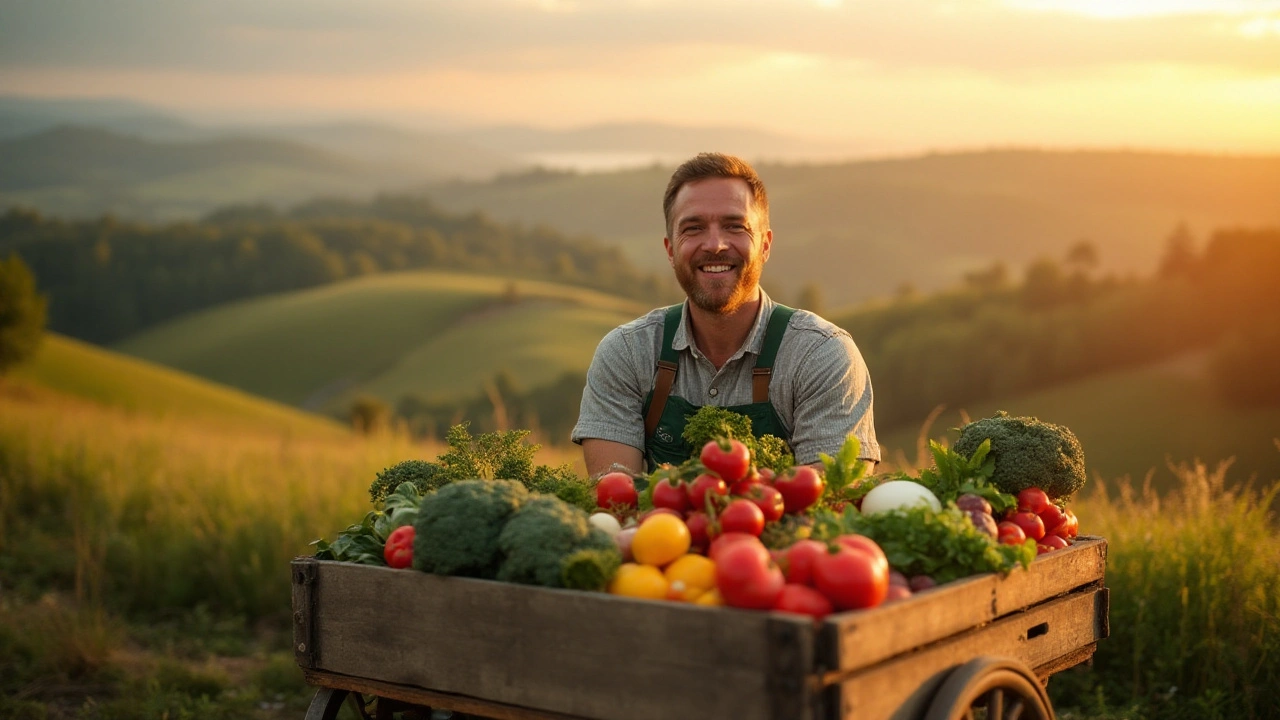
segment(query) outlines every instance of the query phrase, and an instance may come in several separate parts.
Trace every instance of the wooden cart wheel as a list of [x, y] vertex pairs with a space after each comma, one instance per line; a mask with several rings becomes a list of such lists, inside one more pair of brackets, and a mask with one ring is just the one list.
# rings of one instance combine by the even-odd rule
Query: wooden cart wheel
[[335, 720], [349, 691], [325, 687], [321, 687], [317, 691], [306, 713], [305, 720]]
[[923, 720], [1055, 720], [1046, 691], [1034, 675], [1021, 663], [1015, 660], [996, 658], [977, 658], [953, 670], [936, 693]]

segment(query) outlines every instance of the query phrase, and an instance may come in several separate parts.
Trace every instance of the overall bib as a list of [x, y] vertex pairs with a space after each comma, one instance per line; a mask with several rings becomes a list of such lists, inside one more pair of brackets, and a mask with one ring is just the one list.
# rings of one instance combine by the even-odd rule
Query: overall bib
[[[682, 318], [683, 304], [667, 307], [664, 319], [662, 350], [657, 365], [655, 385], [646, 397], [642, 413], [645, 418], [645, 455], [650, 472], [663, 462], [678, 465], [689, 459], [695, 450], [681, 437], [687, 421], [700, 408], [683, 398], [670, 395], [678, 366], [678, 352], [672, 347], [676, 331]], [[774, 435], [789, 443], [790, 437], [769, 399], [769, 387], [773, 364], [789, 321], [796, 310], [776, 304], [768, 321], [762, 348], [753, 371], [753, 403], [725, 408], [750, 417], [753, 436]]]

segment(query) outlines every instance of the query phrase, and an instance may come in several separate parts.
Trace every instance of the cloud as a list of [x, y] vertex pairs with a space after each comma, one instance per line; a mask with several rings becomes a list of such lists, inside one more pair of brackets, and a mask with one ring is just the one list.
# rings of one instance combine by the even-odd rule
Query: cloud
[[[857, 61], [880, 67], [966, 69], [998, 76], [1014, 76], [1035, 69], [1066, 69], [1132, 63], [1162, 63], [1228, 66], [1255, 73], [1280, 73], [1280, 54], [1266, 14], [1276, 2], [1223, 2], [1234, 14], [1213, 14], [1202, 8], [1208, 0], [1162, 0], [1186, 6], [1187, 12], [1100, 18], [1089, 8], [1141, 4], [1141, 0], [975, 0], [964, 2], [929, 0], [784, 0], [748, 2], [737, 0], [405, 0], [183, 0], [177, 3], [148, 0], [0, 0], [0, 23], [7, 31], [0, 49], [0, 67], [155, 69], [209, 72], [312, 72], [499, 71], [505, 67], [569, 70], [589, 65], [604, 74], [622, 71], [665, 49], [704, 45], [711, 63], [713, 49], [727, 45], [754, 47], [767, 52]], [[1253, 32], [1260, 42], [1240, 42], [1243, 33]]]

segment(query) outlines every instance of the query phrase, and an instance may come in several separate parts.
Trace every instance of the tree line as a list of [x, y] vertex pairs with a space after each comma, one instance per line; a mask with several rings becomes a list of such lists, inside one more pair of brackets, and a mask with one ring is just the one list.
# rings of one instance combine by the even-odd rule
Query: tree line
[[[1001, 262], [967, 274], [955, 288], [925, 296], [905, 285], [899, 295], [830, 318], [851, 333], [868, 363], [875, 388], [877, 424], [881, 429], [918, 424], [938, 405], [955, 407], [1044, 388], [1083, 377], [1157, 361], [1191, 350], [1210, 349], [1210, 371], [1223, 398], [1241, 405], [1280, 403], [1280, 229], [1216, 231], [1199, 249], [1184, 227], [1172, 234], [1157, 271], [1148, 277], [1119, 277], [1098, 272], [1100, 250], [1086, 241], [1067, 248], [1060, 259], [1043, 258], [1029, 265], [1018, 278]], [[500, 372], [483, 390], [461, 402], [441, 403], [407, 395], [392, 407], [366, 399], [362, 411], [404, 424], [413, 434], [440, 438], [449, 426], [465, 420], [486, 431], [509, 427], [536, 428], [547, 442], [564, 442], [576, 421], [585, 374], [571, 373], [546, 386], [525, 389]], [[809, 287], [801, 296], [801, 307], [821, 301], [818, 289]]]
[[0, 216], [0, 258], [17, 253], [33, 271], [41, 291], [49, 296], [48, 325], [51, 330], [105, 345], [181, 314], [255, 296], [302, 289], [369, 274], [420, 269], [452, 269], [549, 280], [596, 289], [657, 304], [672, 299], [675, 287], [668, 277], [638, 270], [618, 248], [588, 237], [571, 237], [546, 227], [499, 223], [481, 213], [458, 214], [443, 212], [421, 197], [381, 196], [367, 202], [321, 199], [284, 211], [265, 205], [236, 206], [216, 211], [200, 221], [153, 225], [107, 217], [80, 221], [58, 220], [27, 209], [12, 209]]
[[1063, 260], [1044, 258], [1030, 265], [1019, 283], [1001, 263], [968, 275], [960, 286], [925, 298], [905, 290], [900, 297], [832, 318], [852, 334], [868, 364], [875, 387], [877, 426], [888, 427], [919, 423], [938, 405], [957, 407], [987, 399], [1046, 388], [1081, 377], [1157, 361], [1193, 349], [1210, 350], [1210, 371], [1223, 398], [1242, 405], [1280, 403], [1280, 373], [1275, 362], [1280, 355], [1280, 229], [1232, 229], [1215, 232], [1199, 250], [1185, 228], [1179, 228], [1170, 238], [1157, 271], [1148, 278], [1101, 276], [1096, 272], [1097, 250], [1087, 245], [1070, 248]]

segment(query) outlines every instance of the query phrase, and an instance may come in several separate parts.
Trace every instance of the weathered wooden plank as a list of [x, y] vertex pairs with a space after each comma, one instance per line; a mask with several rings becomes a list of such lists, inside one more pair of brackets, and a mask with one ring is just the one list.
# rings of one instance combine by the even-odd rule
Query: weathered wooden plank
[[1080, 539], [1071, 547], [1039, 556], [1027, 572], [1015, 572], [998, 580], [994, 604], [997, 617], [1025, 608], [1035, 603], [1070, 591], [1090, 583], [1101, 583], [1105, 576], [1106, 542], [1099, 538]]
[[[314, 669], [487, 700], [514, 706], [603, 720], [638, 720], [660, 716], [750, 718], [792, 717], [811, 706], [816, 683], [805, 681], [812, 673], [814, 624], [797, 616], [636, 600], [600, 594], [556, 590], [331, 562], [316, 562]], [[781, 667], [772, 654], [784, 634], [795, 642], [789, 667]], [[789, 695], [788, 711], [770, 699], [784, 684]], [[778, 674], [794, 674], [797, 684], [788, 684]]]
[[297, 558], [291, 563], [292, 579], [292, 598], [295, 659], [302, 668], [314, 667], [315, 659], [314, 607], [314, 597], [313, 592], [318, 561], [312, 558]]
[[906, 720], [920, 717], [946, 674], [963, 663], [980, 656], [1005, 657], [1020, 660], [1029, 668], [1052, 666], [1056, 661], [1098, 641], [1104, 629], [1098, 616], [1107, 599], [1104, 589], [1088, 588], [1031, 608], [933, 645], [900, 655], [880, 664], [853, 672], [838, 684], [838, 701], [831, 716], [845, 720]]
[[1101, 584], [1105, 568], [1105, 541], [1094, 538], [1082, 539], [1069, 548], [1040, 556], [1026, 570], [1018, 569], [1004, 577], [988, 574], [948, 583], [898, 602], [868, 610], [842, 613], [829, 617], [824, 624], [820, 646], [827, 651], [816, 661], [820, 667], [843, 672], [869, 666], [915, 648], [932, 643], [1089, 584]]
[[386, 698], [416, 706], [421, 706], [486, 717], [495, 720], [584, 720], [572, 716], [518, 707], [490, 701], [407, 686], [313, 670], [304, 670], [304, 678], [309, 684]]

